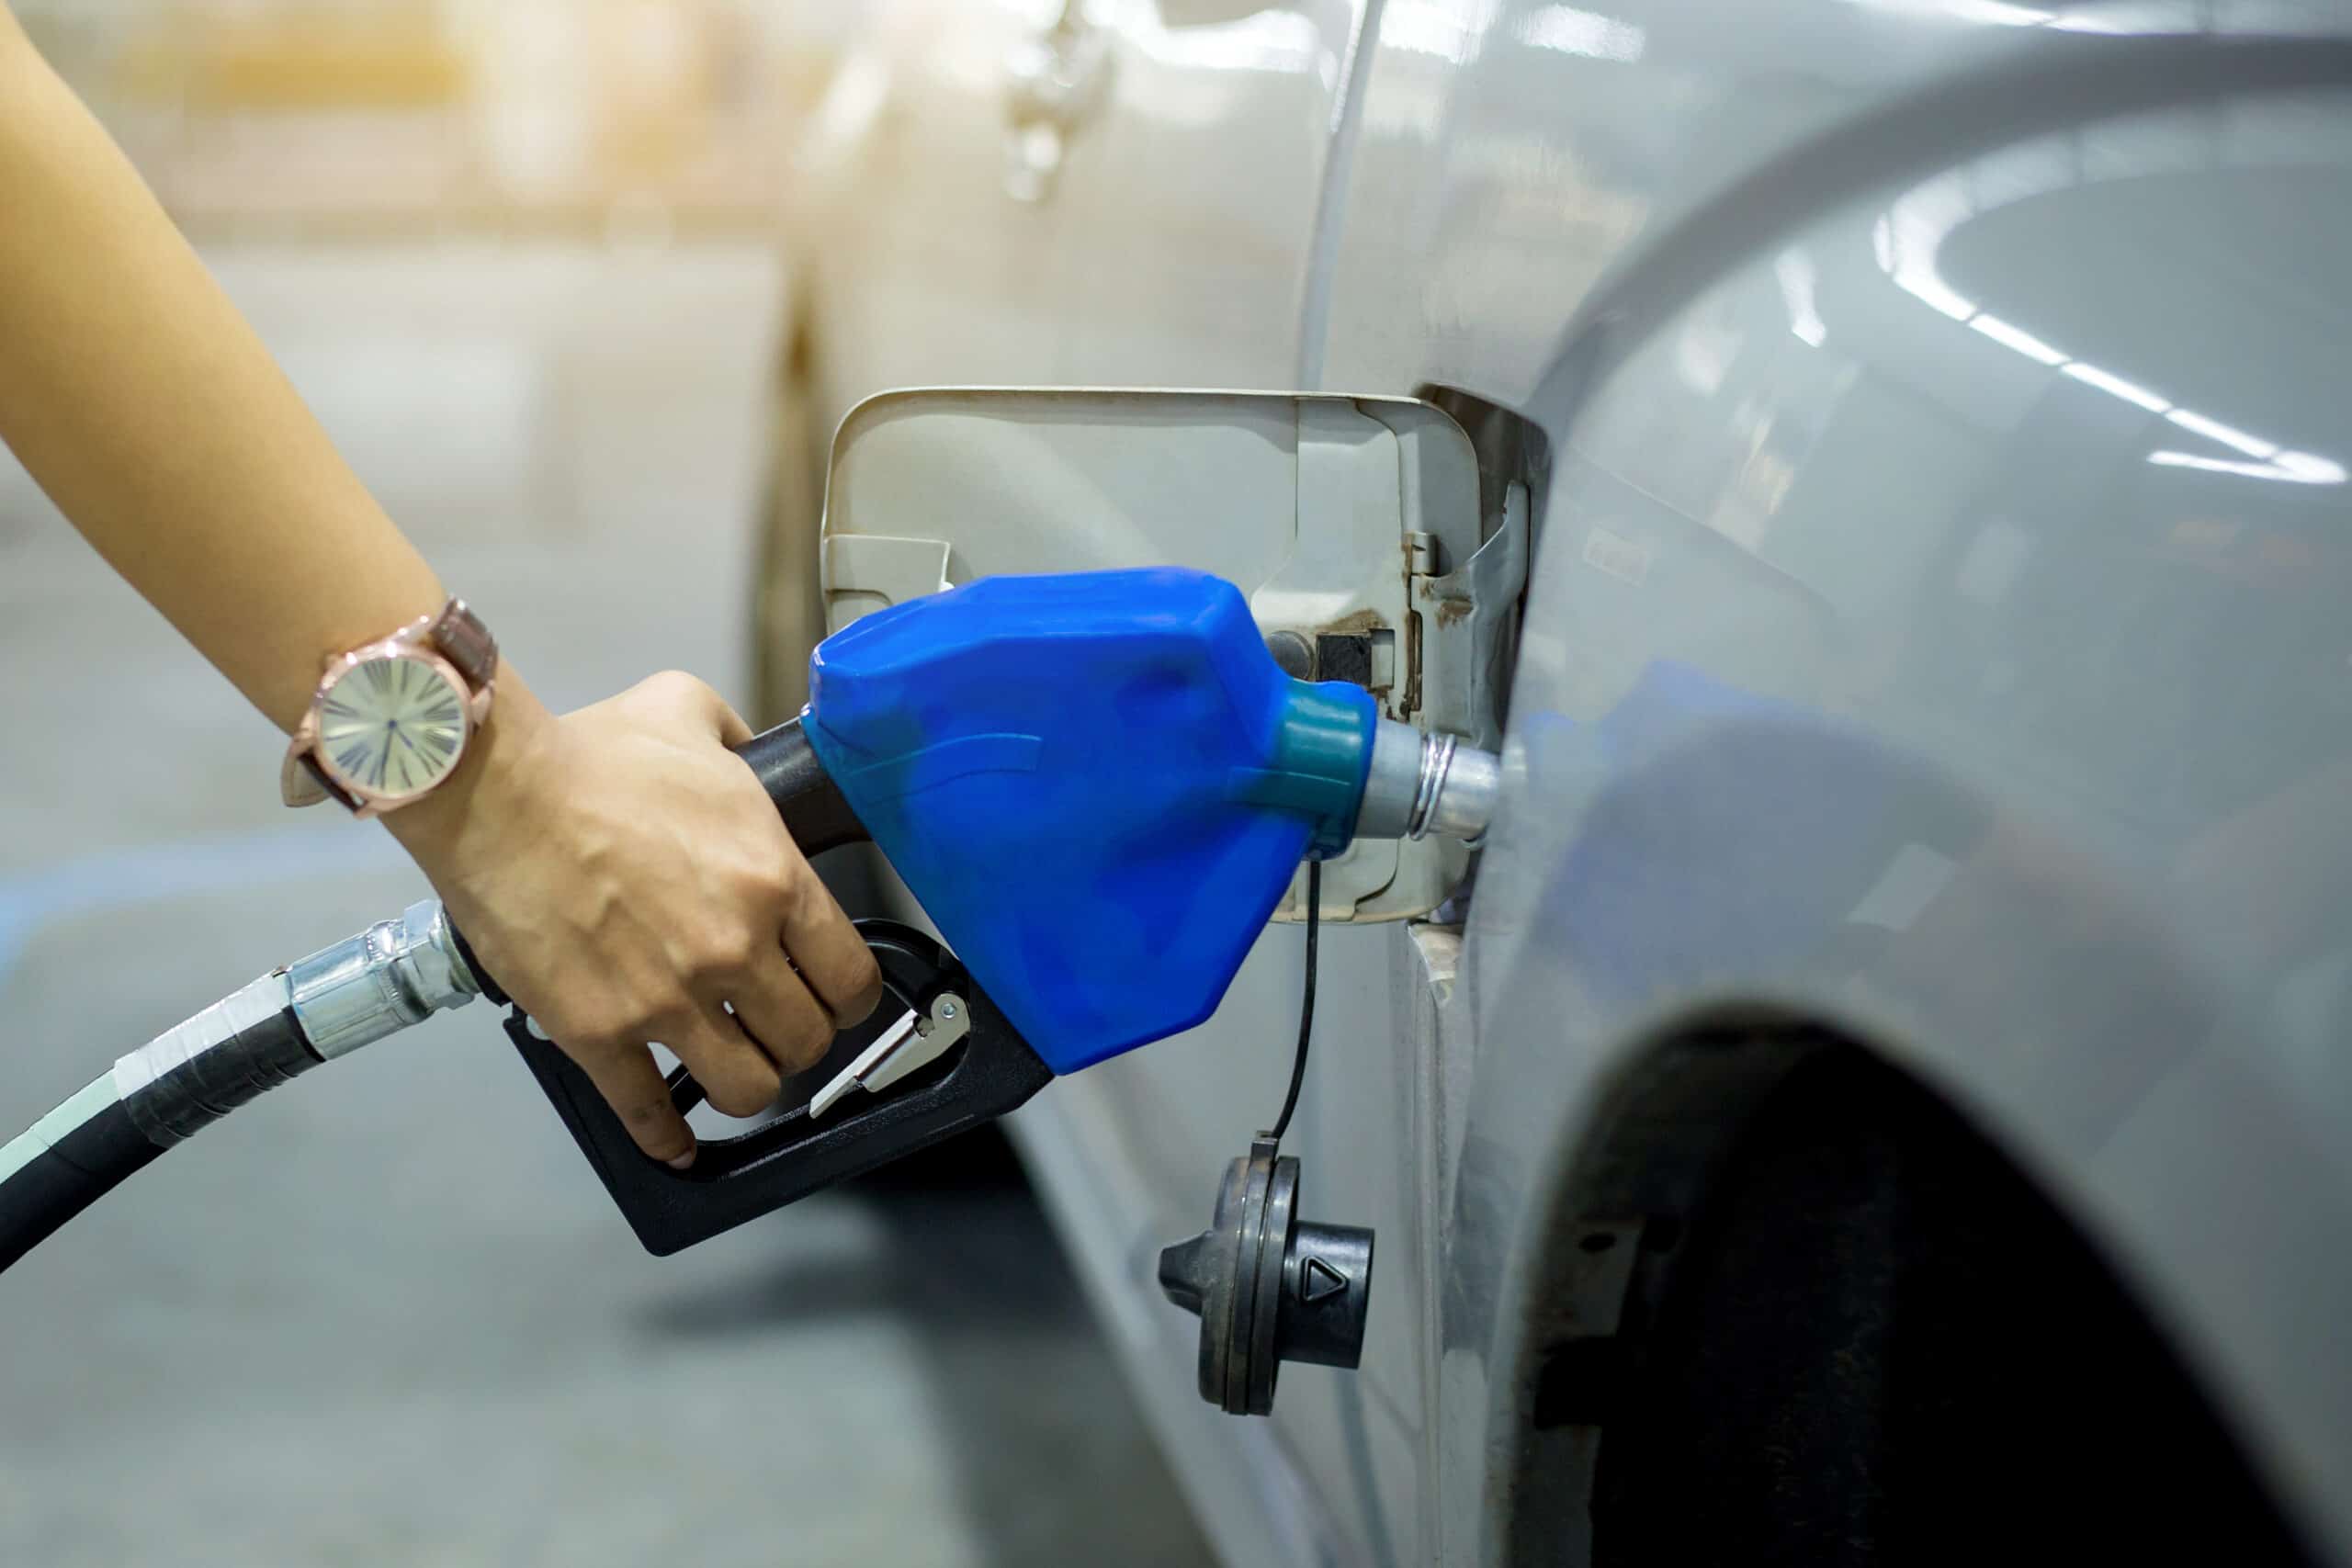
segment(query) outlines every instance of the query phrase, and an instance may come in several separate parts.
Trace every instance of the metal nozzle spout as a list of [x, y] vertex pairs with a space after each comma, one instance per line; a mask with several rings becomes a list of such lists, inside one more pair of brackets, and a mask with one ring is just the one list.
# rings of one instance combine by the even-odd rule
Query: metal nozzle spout
[[1404, 723], [1383, 719], [1374, 732], [1371, 762], [1354, 833], [1360, 838], [1421, 838], [1432, 833], [1470, 840], [1482, 837], [1492, 816], [1499, 788], [1499, 760], [1492, 753], [1464, 745], [1452, 735], [1425, 734]]

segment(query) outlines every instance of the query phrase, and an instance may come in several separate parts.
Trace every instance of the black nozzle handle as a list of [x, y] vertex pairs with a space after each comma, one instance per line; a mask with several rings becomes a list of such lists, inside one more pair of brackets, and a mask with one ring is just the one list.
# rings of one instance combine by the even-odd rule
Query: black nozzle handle
[[803, 853], [810, 856], [841, 845], [867, 840], [871, 837], [827, 772], [804, 728], [803, 715], [756, 735], [735, 750], [760, 780]]
[[[693, 1167], [676, 1172], [647, 1156], [582, 1071], [514, 1010], [505, 1022], [510, 1037], [619, 1209], [650, 1253], [664, 1256], [1017, 1109], [1053, 1077], [1053, 1073], [933, 937], [888, 920], [860, 920], [857, 925], [881, 972], [891, 1006], [927, 1015], [937, 998], [952, 994], [966, 1010], [968, 1033], [943, 1062], [882, 1095], [859, 1094], [819, 1121], [805, 1105], [737, 1136], [703, 1138]], [[701, 1090], [682, 1067], [669, 1077], [673, 1105], [684, 1113], [700, 1101]]]

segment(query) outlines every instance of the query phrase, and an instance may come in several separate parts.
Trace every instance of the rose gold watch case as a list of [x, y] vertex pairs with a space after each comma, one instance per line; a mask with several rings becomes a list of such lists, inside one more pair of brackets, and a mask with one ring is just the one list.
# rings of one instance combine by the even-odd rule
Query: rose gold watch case
[[[304, 807], [334, 797], [302, 764], [306, 756], [352, 798], [354, 814], [365, 820], [424, 797], [452, 774], [492, 705], [494, 682], [487, 681], [478, 689], [470, 688], [464, 672], [434, 647], [429, 634], [440, 617], [428, 615], [386, 637], [338, 655], [328, 662], [310, 705], [292, 735], [281, 769], [281, 795], [287, 805]], [[396, 793], [368, 786], [346, 776], [319, 745], [320, 711], [327, 694], [341, 679], [359, 664], [387, 657], [426, 664], [461, 695], [467, 719], [452, 762], [436, 779], [415, 790]]]

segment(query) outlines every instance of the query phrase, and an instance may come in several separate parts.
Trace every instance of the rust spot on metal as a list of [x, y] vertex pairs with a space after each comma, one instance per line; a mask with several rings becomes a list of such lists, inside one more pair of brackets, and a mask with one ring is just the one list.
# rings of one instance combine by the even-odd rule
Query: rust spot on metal
[[1406, 618], [1405, 637], [1405, 676], [1399, 711], [1401, 715], [1408, 716], [1419, 710], [1421, 697], [1421, 660], [1422, 619], [1417, 612], [1408, 612]]

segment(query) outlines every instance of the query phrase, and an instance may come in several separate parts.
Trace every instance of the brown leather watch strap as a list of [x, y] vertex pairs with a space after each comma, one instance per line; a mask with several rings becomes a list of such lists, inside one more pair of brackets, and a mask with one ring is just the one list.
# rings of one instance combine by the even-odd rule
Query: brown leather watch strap
[[496, 671], [499, 656], [494, 636], [461, 599], [452, 597], [427, 629], [427, 637], [477, 692], [490, 685]]
[[335, 782], [322, 767], [311, 753], [304, 752], [295, 758], [300, 768], [325, 792], [326, 795], [353, 812], [358, 810], [361, 803], [353, 795]]

